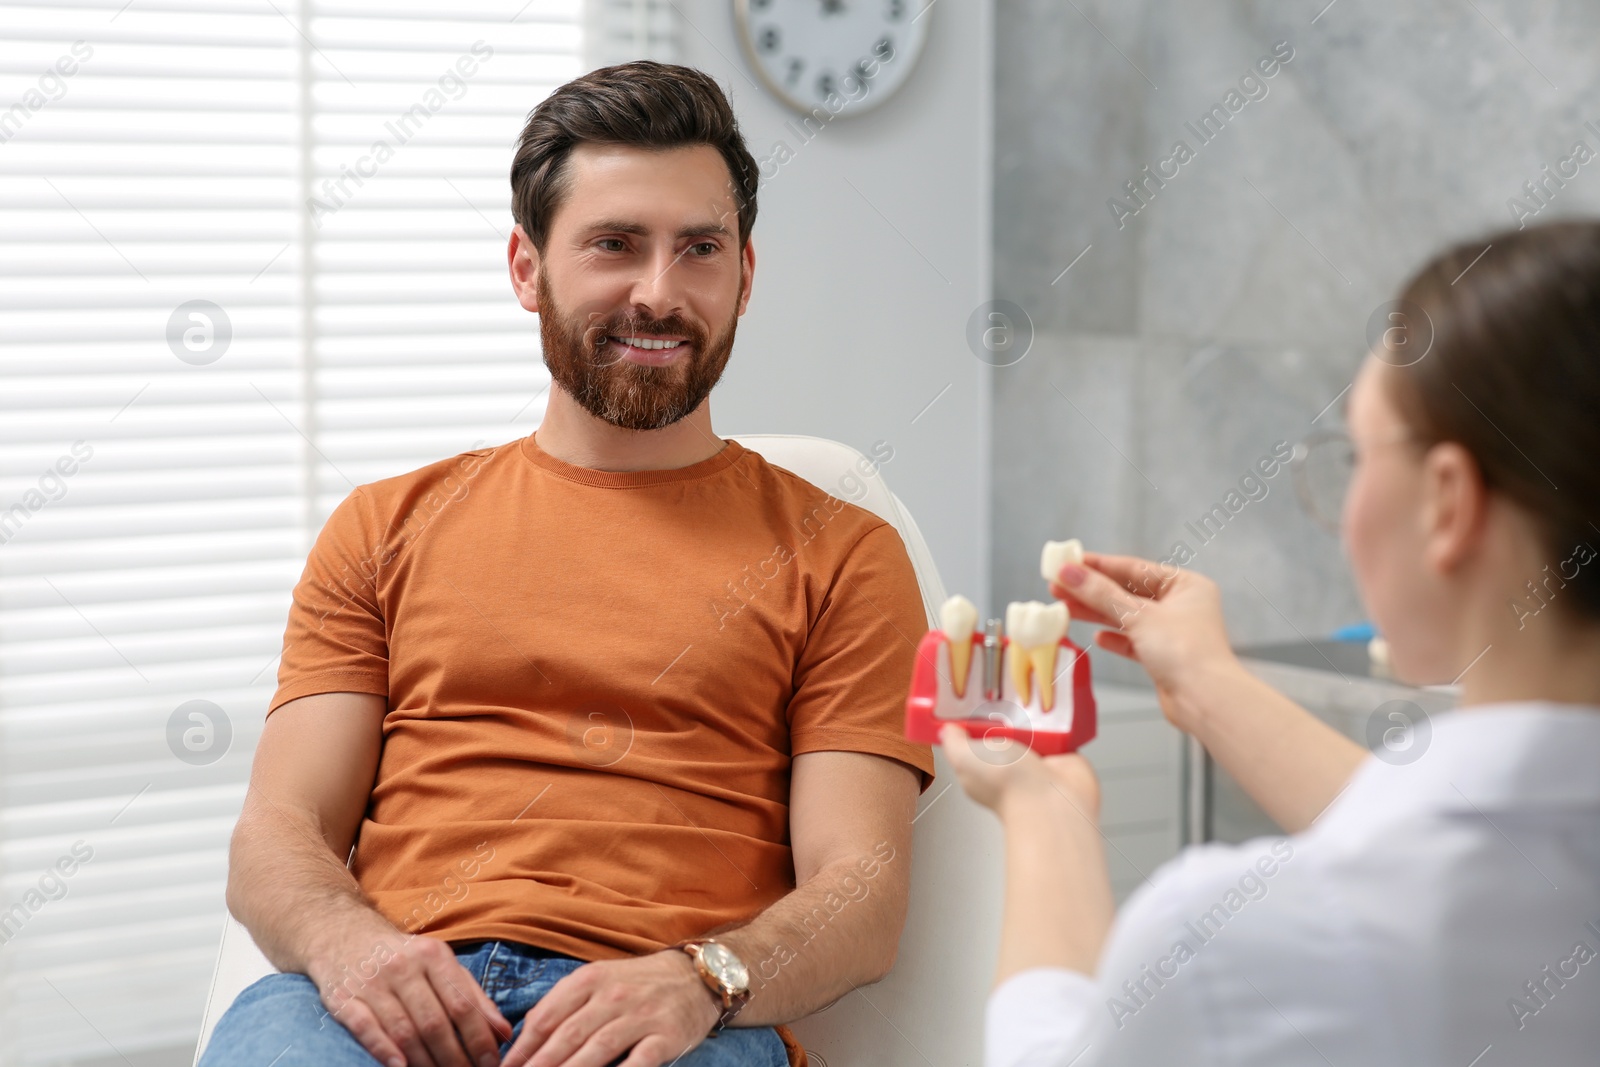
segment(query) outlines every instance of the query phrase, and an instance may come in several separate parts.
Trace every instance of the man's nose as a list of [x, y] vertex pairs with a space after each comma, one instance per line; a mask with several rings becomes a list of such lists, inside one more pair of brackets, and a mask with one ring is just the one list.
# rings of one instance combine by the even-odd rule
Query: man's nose
[[678, 269], [680, 256], [669, 247], [643, 259], [641, 263], [642, 269], [632, 288], [631, 298], [634, 305], [648, 310], [652, 316], [659, 319], [681, 310], [683, 306], [682, 271]]

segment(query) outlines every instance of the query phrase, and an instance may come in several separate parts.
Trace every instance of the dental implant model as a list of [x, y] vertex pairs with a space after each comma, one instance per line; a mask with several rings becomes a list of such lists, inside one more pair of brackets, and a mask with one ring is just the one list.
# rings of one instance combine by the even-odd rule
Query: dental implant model
[[[972, 736], [1013, 738], [1046, 755], [1073, 751], [1096, 736], [1096, 711], [1086, 653], [1066, 638], [1069, 616], [1065, 603], [1012, 602], [1006, 610], [1003, 634], [1000, 619], [990, 619], [982, 633], [977, 630], [978, 611], [969, 599], [957, 594], [945, 602], [939, 613], [940, 628], [928, 631], [920, 643], [907, 707], [906, 734], [912, 740], [935, 744], [944, 722], [957, 722]], [[1077, 540], [1045, 544], [1040, 572], [1052, 582], [1066, 562], [1082, 562], [1082, 545]]]

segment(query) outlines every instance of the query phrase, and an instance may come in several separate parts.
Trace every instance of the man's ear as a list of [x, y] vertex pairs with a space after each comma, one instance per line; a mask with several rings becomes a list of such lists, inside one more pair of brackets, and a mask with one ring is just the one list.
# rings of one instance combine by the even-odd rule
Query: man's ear
[[515, 224], [508, 245], [508, 266], [513, 289], [521, 306], [529, 312], [538, 313], [537, 276], [540, 265], [540, 257], [537, 249], [520, 224]]
[[1447, 576], [1466, 563], [1480, 548], [1486, 528], [1488, 496], [1481, 469], [1472, 454], [1458, 443], [1446, 441], [1433, 445], [1426, 454], [1423, 465], [1423, 483], [1424, 563], [1436, 573]]
[[737, 314], [742, 316], [745, 312], [751, 294], [755, 264], [755, 255], [753, 237], [748, 239], [741, 253], [743, 259], [742, 286], [738, 305]]

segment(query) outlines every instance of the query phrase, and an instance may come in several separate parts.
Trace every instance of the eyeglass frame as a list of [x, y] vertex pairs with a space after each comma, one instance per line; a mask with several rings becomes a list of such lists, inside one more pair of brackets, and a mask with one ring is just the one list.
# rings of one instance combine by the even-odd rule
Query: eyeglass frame
[[[1313, 432], [1294, 445], [1289, 462], [1290, 472], [1302, 510], [1320, 527], [1336, 535], [1341, 532], [1339, 516], [1325, 517], [1317, 506], [1306, 469], [1310, 455], [1317, 449], [1326, 445], [1342, 443], [1348, 447], [1350, 456], [1349, 468], [1345, 475], [1344, 492], [1341, 496], [1341, 511], [1356, 467], [1357, 457], [1354, 439], [1346, 429], [1324, 429]], [[1407, 432], [1395, 438], [1372, 445], [1368, 450], [1400, 444], [1420, 444], [1431, 448], [1432, 442], [1427, 442], [1413, 433]]]

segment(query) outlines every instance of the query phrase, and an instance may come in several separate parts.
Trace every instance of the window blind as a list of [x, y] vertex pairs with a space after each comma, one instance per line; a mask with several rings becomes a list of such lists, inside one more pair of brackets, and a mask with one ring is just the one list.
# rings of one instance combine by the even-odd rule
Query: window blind
[[639, 59], [648, 59], [670, 63], [681, 62], [680, 10], [676, 5], [684, 0], [592, 0], [585, 8], [585, 30], [583, 40], [584, 66], [588, 69]]
[[584, 70], [585, 8], [575, 0], [0, 0], [0, 565], [0, 1064], [190, 1062], [223, 921], [226, 849], [275, 677], [291, 590], [323, 519], [354, 486], [530, 432], [542, 416], [547, 377], [538, 356], [537, 320], [515, 305], [505, 271], [511, 149], [527, 113], [551, 88]]

